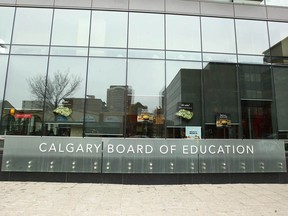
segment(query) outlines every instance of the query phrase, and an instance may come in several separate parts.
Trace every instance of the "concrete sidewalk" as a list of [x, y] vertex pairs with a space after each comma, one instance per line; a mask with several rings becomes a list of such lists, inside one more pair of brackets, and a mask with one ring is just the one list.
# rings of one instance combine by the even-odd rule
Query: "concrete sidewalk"
[[234, 215], [270, 215], [288, 215], [288, 184], [230, 184], [212, 185], [208, 184], [194, 185], [126, 185], [104, 184], [54, 183], [32, 182], [0, 182], [0, 215], [7, 216], [23, 215], [28, 216], [33, 215], [74, 216], [89, 215], [93, 216], [126, 215], [148, 215], [165, 216], [169, 215], [174, 216], [189, 215], [225, 215], [229, 216]]

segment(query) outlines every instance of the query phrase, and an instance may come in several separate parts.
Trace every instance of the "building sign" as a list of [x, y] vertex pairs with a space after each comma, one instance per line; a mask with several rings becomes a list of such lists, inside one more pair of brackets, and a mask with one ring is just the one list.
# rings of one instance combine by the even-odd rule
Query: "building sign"
[[2, 166], [2, 171], [43, 172], [75, 172], [98, 173], [229, 173], [274, 172], [286, 172], [286, 162], [284, 146], [284, 142], [279, 140], [198, 140], [186, 139], [182, 140], [168, 139], [136, 139], [80, 138], [42, 137], [23, 137], [7, 136], [5, 139]]
[[31, 119], [33, 115], [31, 114], [16, 114], [13, 116], [17, 119], [22, 118], [27, 119]]
[[186, 138], [193, 139], [201, 139], [201, 127], [199, 126], [186, 126], [185, 129], [185, 134]]
[[182, 102], [178, 104], [178, 113], [177, 111], [176, 115], [183, 119], [187, 120], [191, 120], [193, 117], [193, 103]]
[[227, 127], [231, 126], [231, 115], [226, 113], [218, 113], [216, 116], [216, 126], [219, 127]]

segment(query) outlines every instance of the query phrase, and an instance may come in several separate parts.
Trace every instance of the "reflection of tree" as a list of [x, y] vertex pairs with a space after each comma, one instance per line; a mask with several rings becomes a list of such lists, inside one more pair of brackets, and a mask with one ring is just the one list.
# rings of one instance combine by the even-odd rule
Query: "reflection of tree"
[[57, 70], [57, 72], [53, 74], [53, 76], [47, 78], [47, 80], [46, 81], [46, 76], [40, 75], [35, 76], [27, 80], [29, 85], [31, 94], [38, 100], [39, 100], [43, 102], [45, 97], [45, 102], [47, 107], [53, 109], [57, 108], [60, 104], [60, 103], [63, 99], [73, 95], [78, 88], [81, 82], [82, 81], [80, 77], [71, 75], [70, 76], [69, 71], [65, 71], [64, 74]]

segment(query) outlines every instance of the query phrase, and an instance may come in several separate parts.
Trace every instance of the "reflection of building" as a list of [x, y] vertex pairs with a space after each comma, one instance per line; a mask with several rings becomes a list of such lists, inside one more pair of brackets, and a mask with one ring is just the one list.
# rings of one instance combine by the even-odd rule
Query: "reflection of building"
[[[113, 85], [108, 89], [107, 90], [107, 105], [108, 111], [113, 112], [124, 112], [126, 108], [131, 105], [132, 95], [132, 90], [130, 87], [126, 86], [117, 85]], [[125, 105], [125, 100], [127, 100], [127, 107]]]
[[[265, 58], [265, 62], [270, 63], [274, 63], [287, 64], [288, 62], [288, 37], [285, 38], [274, 45], [268, 50], [266, 50], [263, 54], [265, 55], [264, 60]], [[270, 54], [271, 52], [271, 56], [270, 58]]]
[[[282, 80], [288, 77], [287, 71], [283, 70], [274, 70], [272, 79], [270, 65], [244, 64], [224, 63], [210, 62], [203, 70], [201, 79], [201, 70], [187, 69], [181, 69], [167, 87], [167, 119], [168, 135], [174, 134], [180, 134], [180, 129], [186, 126], [204, 126], [205, 130], [205, 136], [208, 138], [240, 138], [240, 133], [243, 138], [269, 138], [271, 134], [277, 133], [274, 128], [285, 128], [285, 121], [288, 121], [287, 114], [284, 113], [283, 107], [287, 107], [287, 93], [282, 93], [288, 91], [287, 86]], [[187, 102], [193, 104], [193, 118], [189, 120], [176, 116], [176, 113], [179, 109], [179, 104]], [[222, 113], [229, 115], [229, 123], [228, 127], [216, 128], [216, 118]], [[272, 119], [276, 119], [276, 115], [278, 119], [277, 127], [273, 126], [277, 123]], [[272, 90], [274, 85], [275, 90], [274, 95]]]

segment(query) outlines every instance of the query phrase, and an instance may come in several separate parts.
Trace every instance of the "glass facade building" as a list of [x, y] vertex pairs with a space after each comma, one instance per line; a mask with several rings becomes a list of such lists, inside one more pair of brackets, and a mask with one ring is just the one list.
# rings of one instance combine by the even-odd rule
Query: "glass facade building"
[[55, 136], [83, 137], [164, 138], [187, 138], [187, 128], [200, 128], [199, 138], [206, 139], [288, 139], [288, 2], [283, 0], [148, 0], [86, 0], [79, 1], [69, 0], [0, 0], [0, 126], [0, 135]]

